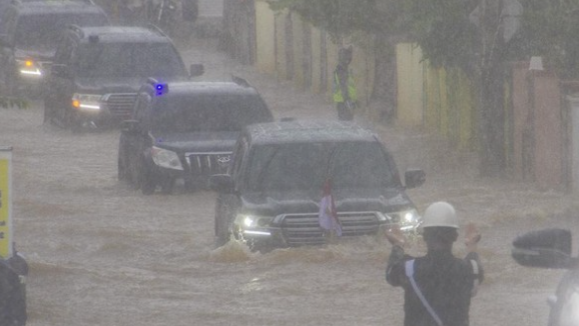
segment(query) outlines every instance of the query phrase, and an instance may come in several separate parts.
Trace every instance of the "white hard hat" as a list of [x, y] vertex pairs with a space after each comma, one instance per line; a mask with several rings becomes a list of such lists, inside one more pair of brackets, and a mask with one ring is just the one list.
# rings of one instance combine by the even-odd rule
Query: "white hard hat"
[[431, 204], [426, 210], [424, 214], [423, 219], [422, 227], [444, 227], [459, 228], [458, 222], [458, 218], [455, 210], [453, 206], [449, 203], [440, 201]]

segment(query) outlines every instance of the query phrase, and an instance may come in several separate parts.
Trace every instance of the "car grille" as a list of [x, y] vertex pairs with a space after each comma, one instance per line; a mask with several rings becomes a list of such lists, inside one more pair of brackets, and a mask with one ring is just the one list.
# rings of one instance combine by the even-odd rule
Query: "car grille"
[[104, 97], [104, 101], [109, 111], [113, 116], [126, 118], [130, 117], [136, 97], [136, 93], [119, 93], [115, 94], [106, 94]]
[[185, 154], [187, 162], [193, 175], [208, 175], [226, 173], [231, 157], [232, 152], [192, 152]]
[[[311, 245], [324, 244], [326, 240], [319, 224], [319, 219], [317, 214], [289, 214], [282, 217], [281, 229], [287, 245], [292, 246]], [[376, 212], [349, 212], [337, 214], [342, 225], [342, 236], [353, 236], [374, 235], [378, 232], [379, 224]]]

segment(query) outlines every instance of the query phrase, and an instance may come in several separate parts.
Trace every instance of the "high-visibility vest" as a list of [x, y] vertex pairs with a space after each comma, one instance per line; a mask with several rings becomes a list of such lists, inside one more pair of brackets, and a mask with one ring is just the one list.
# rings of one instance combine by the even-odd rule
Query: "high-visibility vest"
[[[337, 103], [345, 102], [342, 94], [339, 80], [337, 72], [334, 72], [333, 85], [333, 101]], [[348, 76], [348, 82], [347, 82], [349, 97], [351, 101], [357, 101], [357, 92], [354, 79], [353, 80], [351, 71], [349, 71]]]

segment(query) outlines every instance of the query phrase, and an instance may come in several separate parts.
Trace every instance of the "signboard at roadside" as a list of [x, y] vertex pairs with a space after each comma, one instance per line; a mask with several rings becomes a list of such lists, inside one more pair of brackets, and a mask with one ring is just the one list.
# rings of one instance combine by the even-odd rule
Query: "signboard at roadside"
[[12, 147], [4, 147], [0, 146], [0, 256], [5, 259], [10, 258], [13, 252], [12, 243], [12, 200], [11, 196], [12, 184], [12, 166], [11, 168], [12, 151]]

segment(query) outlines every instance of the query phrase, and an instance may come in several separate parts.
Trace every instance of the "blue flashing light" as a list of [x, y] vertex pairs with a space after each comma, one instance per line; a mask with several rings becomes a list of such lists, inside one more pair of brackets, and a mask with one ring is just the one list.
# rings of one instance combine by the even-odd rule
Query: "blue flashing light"
[[154, 85], [156, 93], [157, 96], [161, 96], [167, 93], [168, 93], [168, 85], [166, 84], [161, 84], [159, 83]]

